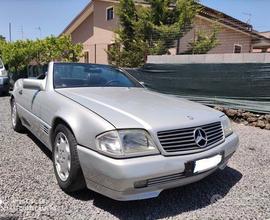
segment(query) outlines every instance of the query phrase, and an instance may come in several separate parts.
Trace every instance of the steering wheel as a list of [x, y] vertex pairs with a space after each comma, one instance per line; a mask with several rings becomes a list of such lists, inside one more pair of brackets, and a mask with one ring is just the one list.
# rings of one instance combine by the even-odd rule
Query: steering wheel
[[118, 80], [111, 80], [107, 82], [103, 85], [105, 86], [109, 85], [114, 82], [121, 82]]

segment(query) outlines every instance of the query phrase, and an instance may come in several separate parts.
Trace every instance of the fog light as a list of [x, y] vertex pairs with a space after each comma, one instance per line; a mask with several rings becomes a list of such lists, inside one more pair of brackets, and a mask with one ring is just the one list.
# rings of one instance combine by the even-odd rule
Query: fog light
[[147, 187], [148, 183], [147, 184], [147, 180], [143, 180], [141, 181], [135, 182], [134, 185], [135, 188], [142, 188]]

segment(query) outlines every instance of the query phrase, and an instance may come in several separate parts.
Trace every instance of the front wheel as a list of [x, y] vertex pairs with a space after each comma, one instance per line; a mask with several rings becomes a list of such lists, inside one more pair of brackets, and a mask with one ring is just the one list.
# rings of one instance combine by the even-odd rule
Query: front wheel
[[14, 99], [12, 99], [11, 102], [11, 117], [12, 127], [16, 132], [20, 132], [24, 131], [24, 126], [22, 124], [20, 119], [18, 115], [16, 103]]
[[56, 127], [54, 134], [53, 155], [53, 160], [54, 170], [58, 184], [64, 191], [69, 192], [77, 191], [85, 188], [85, 182], [82, 171], [80, 165], [77, 152], [77, 143], [75, 138], [72, 132], [64, 125], [61, 124]]

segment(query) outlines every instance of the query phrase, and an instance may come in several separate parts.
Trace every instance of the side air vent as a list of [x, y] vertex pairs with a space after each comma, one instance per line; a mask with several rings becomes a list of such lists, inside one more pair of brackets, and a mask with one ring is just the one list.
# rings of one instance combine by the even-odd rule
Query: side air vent
[[41, 130], [47, 135], [49, 134], [49, 128], [45, 125], [42, 124], [41, 126]]

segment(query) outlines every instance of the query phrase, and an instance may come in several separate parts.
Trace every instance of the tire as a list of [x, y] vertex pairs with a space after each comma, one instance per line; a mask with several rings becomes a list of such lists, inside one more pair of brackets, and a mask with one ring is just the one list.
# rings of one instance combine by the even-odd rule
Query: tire
[[62, 190], [68, 193], [81, 190], [86, 187], [85, 180], [81, 169], [77, 151], [77, 142], [73, 134], [68, 127], [60, 123], [56, 128], [54, 132], [53, 141], [53, 161], [54, 171], [57, 181], [59, 185]]
[[21, 122], [21, 121], [18, 115], [16, 103], [14, 97], [11, 101], [11, 118], [12, 126], [13, 130], [20, 133], [24, 131], [25, 129]]

